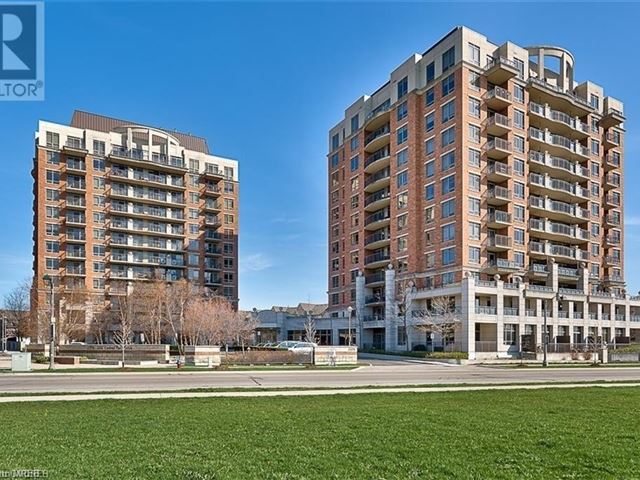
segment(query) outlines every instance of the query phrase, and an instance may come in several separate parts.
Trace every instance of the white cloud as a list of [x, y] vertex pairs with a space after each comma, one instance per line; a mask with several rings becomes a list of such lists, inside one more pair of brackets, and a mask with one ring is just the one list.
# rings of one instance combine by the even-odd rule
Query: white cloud
[[300, 218], [281, 216], [283, 217], [277, 217], [272, 219], [271, 222], [274, 223], [287, 224], [291, 224], [300, 222]]
[[626, 217], [624, 221], [626, 227], [627, 226], [640, 226], [640, 217], [634, 216], [630, 217]]
[[240, 273], [251, 272], [256, 272], [265, 270], [272, 267], [273, 263], [270, 258], [261, 253], [257, 253], [255, 254], [251, 254], [240, 258], [240, 262], [239, 269]]

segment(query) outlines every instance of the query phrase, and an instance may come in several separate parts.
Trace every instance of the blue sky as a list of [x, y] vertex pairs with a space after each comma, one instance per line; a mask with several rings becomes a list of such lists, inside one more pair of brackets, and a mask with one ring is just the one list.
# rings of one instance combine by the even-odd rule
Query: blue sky
[[[39, 118], [67, 123], [76, 108], [186, 131], [206, 137], [213, 152], [240, 160], [241, 192], [240, 298], [242, 308], [326, 301], [326, 139], [328, 129], [340, 119], [346, 106], [362, 94], [371, 92], [388, 79], [389, 72], [414, 52], [421, 52], [457, 25], [466, 25], [483, 33], [496, 44], [509, 40], [521, 45], [556, 44], [571, 50], [576, 59], [576, 80], [588, 79], [605, 86], [607, 93], [625, 101], [626, 118], [626, 276], [630, 292], [640, 289], [640, 224], [638, 148], [640, 108], [637, 91], [640, 6], [628, 4], [550, 4], [541, 5], [494, 3], [288, 3], [130, 3], [57, 2], [46, 5], [46, 100], [42, 102], [0, 102], [0, 170], [3, 182], [0, 192], [0, 296], [31, 274], [33, 132]], [[597, 20], [616, 16], [615, 25]]]

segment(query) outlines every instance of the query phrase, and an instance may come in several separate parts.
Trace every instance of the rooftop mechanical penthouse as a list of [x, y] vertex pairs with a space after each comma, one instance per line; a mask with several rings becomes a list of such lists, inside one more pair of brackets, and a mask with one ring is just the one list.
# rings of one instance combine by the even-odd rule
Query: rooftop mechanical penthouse
[[48, 287], [42, 279], [46, 273], [53, 281], [56, 292], [82, 290], [90, 293], [92, 300], [85, 311], [88, 326], [94, 312], [112, 296], [125, 294], [128, 285], [159, 278], [170, 282], [185, 278], [227, 298], [238, 307], [238, 161], [210, 154], [206, 139], [186, 134], [76, 110], [69, 125], [40, 121], [35, 137], [34, 180], [34, 266], [35, 308], [48, 312]]
[[[359, 344], [392, 350], [409, 348], [432, 341], [428, 333], [416, 328], [434, 296], [446, 295], [464, 318], [464, 329], [456, 339], [446, 339], [473, 355], [475, 342], [494, 342], [486, 348], [504, 353], [518, 350], [522, 334], [534, 335], [540, 341], [543, 308], [540, 300], [548, 297], [552, 339], [567, 339], [580, 343], [596, 337], [640, 337], [640, 323], [629, 323], [640, 315], [640, 306], [626, 297], [623, 266], [623, 173], [624, 115], [622, 102], [606, 95], [603, 86], [573, 79], [576, 61], [570, 51], [554, 46], [521, 47], [510, 42], [498, 45], [470, 29], [459, 26], [422, 54], [414, 54], [391, 73], [389, 81], [370, 96], [362, 96], [346, 109], [344, 119], [329, 131], [328, 173], [329, 177], [329, 260], [328, 271], [329, 310], [340, 316], [352, 305], [359, 324]], [[398, 311], [399, 298], [408, 288], [411, 293], [407, 329]], [[492, 314], [478, 318], [475, 312]]]

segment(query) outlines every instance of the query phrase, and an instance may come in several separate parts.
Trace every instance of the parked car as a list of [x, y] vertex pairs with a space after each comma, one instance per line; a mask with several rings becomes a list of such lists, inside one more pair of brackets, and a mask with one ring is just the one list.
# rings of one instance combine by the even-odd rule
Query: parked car
[[308, 342], [297, 342], [295, 345], [289, 348], [289, 351], [296, 352], [311, 352], [317, 345], [316, 343]]
[[284, 341], [277, 344], [276, 348], [281, 349], [289, 349], [299, 343], [298, 341]]

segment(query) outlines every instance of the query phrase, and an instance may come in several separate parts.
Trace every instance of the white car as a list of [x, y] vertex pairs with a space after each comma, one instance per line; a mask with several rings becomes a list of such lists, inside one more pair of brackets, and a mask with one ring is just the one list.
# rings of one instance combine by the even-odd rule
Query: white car
[[300, 342], [294, 341], [285, 341], [278, 343], [275, 348], [280, 349], [289, 349], [294, 346]]
[[317, 343], [307, 342], [297, 342], [296, 344], [288, 348], [289, 351], [296, 352], [312, 352], [315, 347], [317, 347]]

